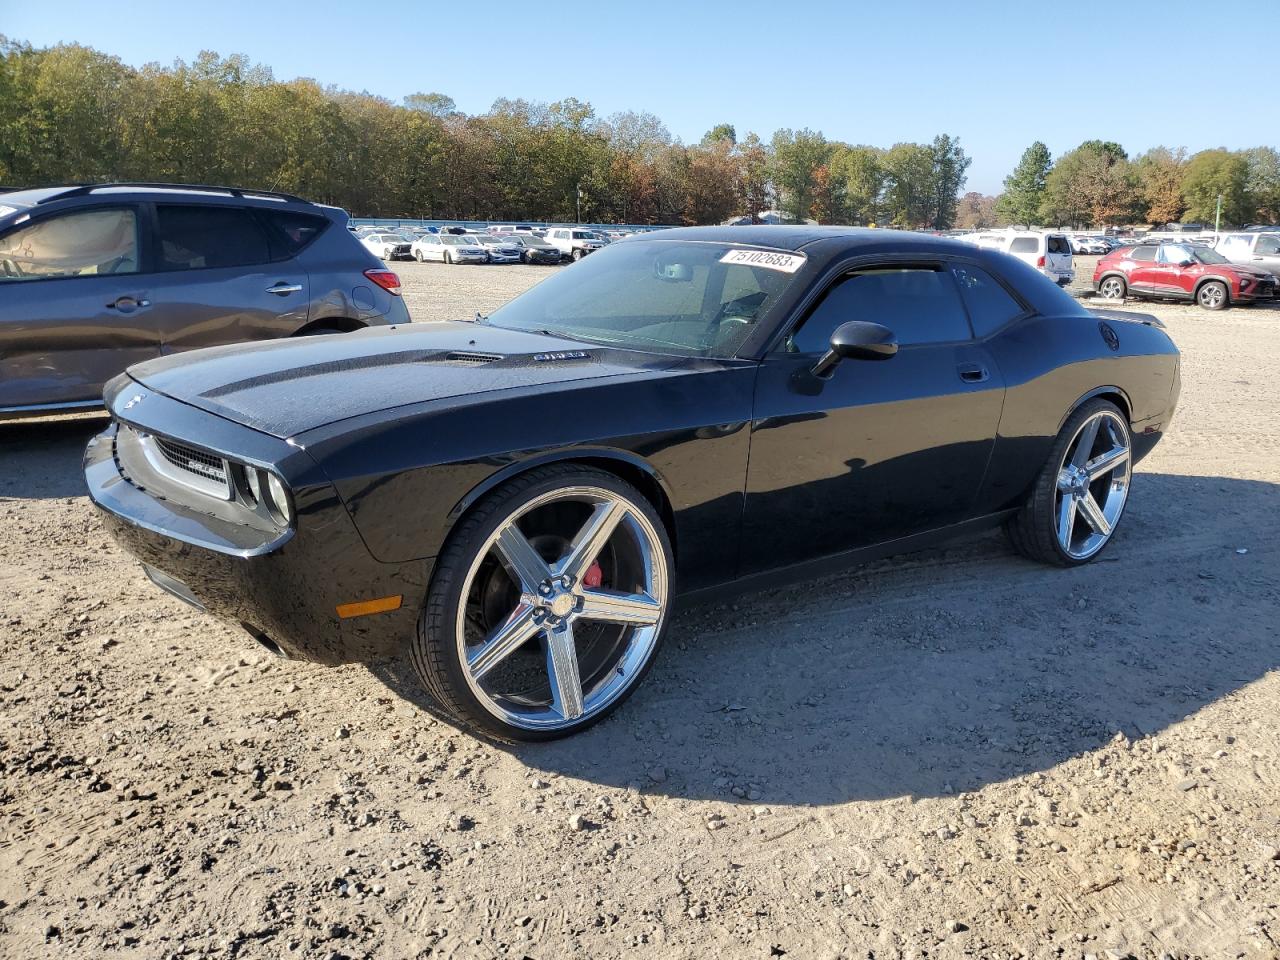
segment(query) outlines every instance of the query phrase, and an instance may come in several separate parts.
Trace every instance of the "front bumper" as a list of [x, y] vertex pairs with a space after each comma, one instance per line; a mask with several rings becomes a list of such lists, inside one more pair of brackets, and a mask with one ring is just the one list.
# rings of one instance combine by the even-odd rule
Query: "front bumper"
[[1267, 301], [1277, 298], [1277, 283], [1273, 280], [1252, 281], [1247, 289], [1242, 289], [1237, 284], [1237, 290], [1233, 297], [1239, 302], [1247, 303]]
[[[126, 478], [116, 457], [117, 422], [90, 441], [83, 461], [88, 492], [112, 537], [143, 564], [149, 577], [160, 587], [208, 613], [240, 624], [253, 636], [286, 656], [330, 664], [367, 660], [398, 652], [412, 635], [425, 595], [431, 561], [386, 565], [370, 556], [336, 492], [303, 450], [159, 395], [147, 392], [145, 415], [130, 422], [139, 429], [160, 432], [165, 425], [177, 436], [199, 436], [201, 444], [226, 455], [248, 456], [257, 461], [272, 443], [286, 449], [276, 463], [286, 465], [297, 512], [296, 527], [269, 538], [252, 529], [145, 491]], [[395, 595], [404, 598], [398, 610], [345, 620], [336, 613], [340, 604]], [[192, 420], [198, 416], [206, 420], [203, 432], [191, 433]], [[120, 391], [108, 388], [108, 407]], [[129, 395], [139, 386], [130, 380]]]
[[489, 256], [486, 254], [472, 254], [450, 253], [450, 259], [455, 263], [485, 263], [489, 261]]

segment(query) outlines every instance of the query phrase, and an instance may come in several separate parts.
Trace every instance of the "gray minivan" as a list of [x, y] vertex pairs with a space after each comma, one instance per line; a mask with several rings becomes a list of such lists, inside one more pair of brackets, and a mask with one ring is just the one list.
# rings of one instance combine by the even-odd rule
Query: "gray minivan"
[[99, 407], [104, 383], [134, 363], [175, 352], [220, 344], [301, 335], [348, 332], [369, 326], [410, 321], [397, 277], [346, 230], [346, 211], [274, 192], [172, 184], [100, 184], [0, 193], [0, 418]]

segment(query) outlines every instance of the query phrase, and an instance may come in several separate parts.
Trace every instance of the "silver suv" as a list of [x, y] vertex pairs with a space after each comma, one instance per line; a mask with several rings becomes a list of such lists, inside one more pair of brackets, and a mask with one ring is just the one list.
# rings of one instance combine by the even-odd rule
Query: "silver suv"
[[1260, 268], [1280, 276], [1280, 231], [1274, 232], [1249, 231], [1237, 233], [1227, 233], [1220, 236], [1215, 245], [1216, 251], [1231, 262]]
[[397, 278], [346, 229], [347, 213], [285, 194], [220, 187], [155, 184], [102, 184], [0, 193], [0, 418], [101, 406], [103, 384], [133, 363], [193, 348], [298, 335], [338, 333], [409, 320]]

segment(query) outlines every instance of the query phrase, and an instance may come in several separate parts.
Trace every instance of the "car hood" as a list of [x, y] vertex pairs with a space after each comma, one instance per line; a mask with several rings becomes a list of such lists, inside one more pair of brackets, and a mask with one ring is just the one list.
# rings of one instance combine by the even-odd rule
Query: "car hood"
[[502, 390], [535, 388], [580, 380], [643, 374], [671, 367], [679, 358], [613, 349], [547, 335], [514, 331], [468, 322], [447, 322], [380, 327], [359, 332], [211, 348], [143, 362], [128, 368], [129, 377], [151, 390], [279, 438], [286, 438], [345, 419], [405, 405]]

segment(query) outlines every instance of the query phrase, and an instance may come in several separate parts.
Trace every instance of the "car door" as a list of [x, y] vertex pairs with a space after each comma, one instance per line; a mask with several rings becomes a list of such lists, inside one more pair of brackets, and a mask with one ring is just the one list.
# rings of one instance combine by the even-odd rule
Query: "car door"
[[1280, 236], [1268, 235], [1262, 235], [1257, 238], [1251, 255], [1246, 261], [1249, 265], [1263, 269], [1280, 277]]
[[1160, 246], [1152, 273], [1153, 278], [1152, 292], [1162, 296], [1181, 298], [1190, 298], [1200, 271], [1196, 269], [1197, 262], [1188, 244], [1166, 244]]
[[1119, 266], [1126, 274], [1126, 283], [1131, 290], [1140, 293], [1152, 293], [1155, 289], [1157, 274], [1156, 256], [1158, 248], [1154, 245], [1142, 245], [1135, 248], [1119, 262]]
[[248, 207], [224, 204], [192, 204], [157, 202], [153, 211], [157, 270], [153, 278], [152, 294], [163, 354], [222, 344], [289, 336], [306, 324], [309, 307], [309, 277], [297, 260], [274, 251], [266, 224]]
[[103, 384], [131, 364], [155, 357], [160, 350], [149, 277], [143, 271], [146, 236], [141, 228], [143, 213], [137, 205], [108, 205], [43, 216], [16, 226], [0, 238], [0, 409], [101, 403]]
[[[1003, 381], [990, 355], [973, 335], [948, 262], [907, 264], [887, 263], [862, 266], [838, 275], [791, 333], [761, 361], [757, 380], [744, 521], [742, 574], [895, 539], [965, 519], [977, 497], [996, 435], [1004, 393]], [[891, 329], [900, 343], [897, 355], [885, 361], [844, 360], [822, 381], [809, 372], [826, 350], [834, 328], [849, 320], [875, 321]]]

